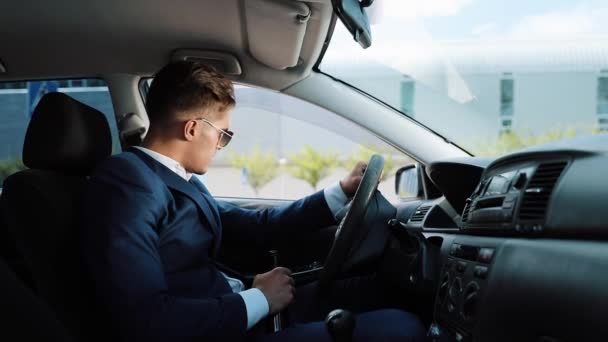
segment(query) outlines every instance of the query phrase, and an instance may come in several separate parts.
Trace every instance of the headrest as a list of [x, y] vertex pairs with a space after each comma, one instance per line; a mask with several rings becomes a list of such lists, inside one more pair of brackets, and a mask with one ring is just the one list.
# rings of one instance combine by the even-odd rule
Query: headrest
[[103, 113], [72, 98], [62, 93], [55, 92], [46, 94], [40, 100], [34, 111], [26, 133], [23, 150], [23, 162], [28, 168], [58, 171], [69, 174], [80, 175], [86, 175], [95, 167], [97, 163], [111, 155], [112, 145], [110, 129], [107, 121]]
[[120, 132], [120, 137], [121, 143], [123, 147], [128, 146], [139, 146], [143, 140], [146, 130], [146, 125], [143, 120], [139, 116], [132, 112], [123, 115], [117, 118], [118, 131]]

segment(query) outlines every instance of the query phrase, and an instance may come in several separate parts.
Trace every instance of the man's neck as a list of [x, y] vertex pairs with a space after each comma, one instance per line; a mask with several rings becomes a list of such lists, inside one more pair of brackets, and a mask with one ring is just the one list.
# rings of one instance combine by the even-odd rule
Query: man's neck
[[145, 139], [141, 146], [145, 148], [153, 151], [163, 155], [172, 159], [179, 163], [183, 166], [182, 158], [182, 154], [177, 152], [177, 150], [171, 143], [154, 141], [147, 141]]
[[185, 169], [182, 164], [168, 155], [164, 154], [160, 151], [151, 149], [145, 145], [143, 146], [136, 146], [135, 148], [140, 150], [147, 154], [158, 162], [162, 164], [169, 169], [174, 172], [185, 180], [190, 181], [192, 174]]

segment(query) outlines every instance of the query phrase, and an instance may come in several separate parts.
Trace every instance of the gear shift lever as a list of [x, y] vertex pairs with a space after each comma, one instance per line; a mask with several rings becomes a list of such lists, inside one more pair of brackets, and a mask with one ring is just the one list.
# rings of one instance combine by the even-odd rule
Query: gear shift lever
[[[283, 324], [283, 316], [281, 312], [279, 312], [272, 317], [272, 332], [277, 332], [281, 330], [282, 330]], [[279, 262], [278, 258], [279, 258], [277, 250], [270, 250], [268, 253], [271, 259], [272, 263], [272, 267], [275, 268], [279, 266]]]
[[355, 319], [353, 314], [347, 310], [337, 309], [330, 312], [327, 316], [325, 320], [326, 327], [334, 342], [351, 342], [353, 337], [353, 333], [355, 325]]

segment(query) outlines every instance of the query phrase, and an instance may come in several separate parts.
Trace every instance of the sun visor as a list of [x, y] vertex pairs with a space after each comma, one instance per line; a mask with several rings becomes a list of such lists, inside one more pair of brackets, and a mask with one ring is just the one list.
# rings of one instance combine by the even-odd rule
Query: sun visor
[[257, 1], [245, 1], [246, 26], [249, 49], [254, 58], [260, 62], [275, 69], [281, 70], [297, 65], [301, 51], [308, 21], [312, 12], [307, 4], [299, 1], [271, 0], [259, 0]]

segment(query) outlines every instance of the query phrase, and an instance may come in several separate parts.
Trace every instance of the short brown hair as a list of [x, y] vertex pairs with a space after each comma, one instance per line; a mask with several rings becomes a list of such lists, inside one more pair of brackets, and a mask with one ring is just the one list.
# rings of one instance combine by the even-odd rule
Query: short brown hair
[[224, 111], [235, 105], [234, 90], [232, 82], [212, 67], [197, 61], [180, 61], [170, 63], [164, 67], [156, 74], [148, 92], [146, 100], [146, 108], [151, 126], [157, 123], [167, 123], [178, 117], [181, 113], [199, 108], [203, 110], [202, 114], [207, 114], [214, 111]]

